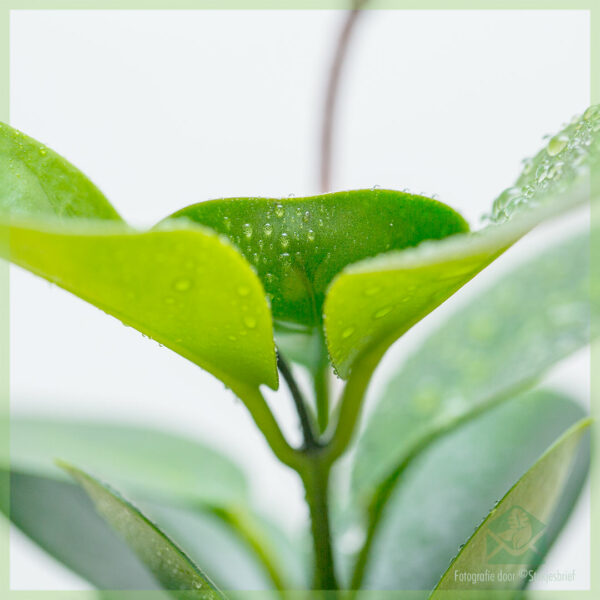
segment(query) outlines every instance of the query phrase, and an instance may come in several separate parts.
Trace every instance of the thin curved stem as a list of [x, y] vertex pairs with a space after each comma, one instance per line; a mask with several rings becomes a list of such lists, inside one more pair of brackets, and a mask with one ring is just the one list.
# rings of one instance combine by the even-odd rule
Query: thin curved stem
[[362, 359], [356, 361], [355, 366], [345, 386], [337, 411], [337, 421], [334, 431], [324, 449], [324, 456], [328, 464], [332, 464], [346, 451], [352, 440], [356, 431], [368, 386], [380, 358], [379, 352], [369, 355], [364, 355]]
[[302, 453], [288, 444], [265, 399], [260, 390], [254, 388], [237, 395], [242, 399], [252, 418], [262, 433], [274, 454], [280, 461], [294, 470], [299, 471], [304, 463]]
[[360, 9], [366, 4], [366, 0], [353, 0], [353, 10], [350, 11], [341, 31], [335, 51], [327, 87], [322, 125], [321, 144], [321, 163], [320, 186], [322, 192], [329, 192], [331, 181], [332, 145], [335, 116], [340, 79], [351, 38], [361, 11]]
[[313, 449], [319, 447], [319, 443], [316, 438], [313, 429], [313, 425], [307, 410], [307, 405], [287, 362], [278, 353], [277, 360], [278, 368], [285, 381], [292, 396], [299, 418], [304, 440], [304, 448]]

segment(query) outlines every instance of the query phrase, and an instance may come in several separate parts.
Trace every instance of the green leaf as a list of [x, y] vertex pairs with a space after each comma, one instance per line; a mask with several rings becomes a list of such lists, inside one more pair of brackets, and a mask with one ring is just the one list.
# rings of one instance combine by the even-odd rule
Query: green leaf
[[193, 590], [197, 592], [197, 597], [209, 599], [224, 598], [207, 576], [190, 560], [188, 556], [138, 510], [108, 487], [84, 472], [66, 463], [60, 464], [85, 491], [92, 500], [97, 511], [128, 545], [155, 576], [165, 590]]
[[[47, 151], [51, 159], [49, 174], [32, 167], [26, 178], [21, 172], [40, 159], [39, 144], [3, 125], [1, 130], [0, 233], [9, 234], [8, 256], [14, 262], [90, 302], [211, 372], [241, 396], [247, 387], [255, 388], [264, 383], [275, 389], [278, 384], [271, 314], [262, 285], [250, 266], [228, 241], [214, 232], [192, 224], [166, 225], [158, 230], [138, 232], [115, 220], [116, 214], [97, 191], [65, 161]], [[26, 140], [21, 146], [16, 140]]]
[[342, 192], [312, 197], [277, 200], [264, 198], [233, 198], [200, 203], [182, 209], [168, 219], [186, 219], [208, 227], [229, 237], [256, 269], [271, 299], [272, 310], [275, 320], [303, 327], [320, 326], [326, 288], [337, 273], [349, 264], [385, 251], [413, 246], [426, 239], [438, 239], [469, 230], [466, 222], [455, 212], [444, 204], [428, 198], [390, 190], [373, 189]]
[[[134, 553], [97, 513], [83, 490], [70, 479], [60, 480], [51, 475], [32, 474], [12, 468], [10, 490], [11, 502], [10, 517], [14, 524], [42, 548], [99, 589], [126, 589], [139, 590], [158, 589], [158, 583]], [[135, 502], [167, 535], [181, 544], [194, 562], [203, 565], [222, 589], [262, 589], [264, 596], [273, 585], [264, 568], [233, 524], [228, 523], [209, 508], [193, 510], [172, 504], [145, 500], [141, 496], [134, 496]], [[299, 559], [298, 551], [272, 524], [259, 521], [266, 548], [272, 545], [290, 589], [300, 588], [305, 586], [304, 566]], [[0, 506], [0, 510], [8, 515], [8, 506]], [[0, 467], [1, 482], [7, 473]], [[248, 511], [248, 518], [257, 518]]]
[[353, 490], [363, 502], [369, 500], [378, 486], [394, 473], [403, 462], [434, 438], [466, 418], [513, 394], [515, 390], [528, 385], [558, 361], [590, 342], [589, 237], [582, 234], [536, 256], [499, 279], [486, 290], [476, 295], [424, 341], [392, 379], [369, 419], [359, 442], [353, 476]]
[[165, 533], [185, 547], [190, 557], [198, 564], [202, 564], [221, 588], [228, 590], [262, 590], [263, 595], [274, 588], [279, 590], [304, 589], [308, 583], [307, 576], [309, 571], [300, 551], [280, 530], [269, 521], [244, 507], [229, 509], [217, 509], [212, 512], [194, 512], [170, 505], [143, 502], [140, 506], [144, 511]]
[[[497, 221], [507, 221], [501, 225], [490, 226], [480, 232], [458, 236], [445, 240], [427, 242], [414, 249], [388, 253], [350, 265], [335, 278], [328, 290], [324, 305], [325, 323], [329, 353], [339, 376], [346, 378], [359, 358], [375, 364], [394, 341], [459, 289], [533, 227], [549, 217], [590, 197], [584, 182], [592, 164], [596, 164], [600, 156], [600, 110], [592, 106], [579, 120], [566, 128], [551, 141], [525, 168], [525, 172], [514, 187], [502, 194], [495, 204], [494, 216]], [[520, 217], [509, 221], [514, 214]]]
[[[505, 402], [435, 442], [407, 468], [389, 494], [389, 498], [374, 537], [367, 565], [364, 587], [378, 589], [431, 590], [444, 572], [459, 549], [498, 500], [531, 466], [565, 429], [583, 417], [583, 410], [565, 397], [545, 391], [539, 391]], [[581, 463], [576, 474], [565, 491], [565, 476], [570, 467], [574, 452], [559, 470], [546, 472], [549, 486], [533, 485], [520, 505], [543, 523], [547, 534], [557, 535], [556, 523], [549, 529], [556, 500], [564, 491], [569, 500], [560, 513], [560, 526], [564, 523], [585, 479], [587, 460]], [[485, 571], [486, 566], [483, 552], [476, 571]], [[539, 500], [548, 498], [548, 506]]]
[[119, 221], [119, 215], [96, 186], [76, 168], [52, 150], [0, 121], [0, 213], [7, 212], [14, 216], [34, 215], [45, 217], [75, 217]]
[[[10, 466], [22, 472], [60, 478], [66, 477], [64, 471], [56, 467], [53, 461], [58, 458], [77, 464], [104, 480], [110, 480], [128, 495], [190, 506], [208, 505], [213, 506], [229, 506], [247, 502], [248, 486], [244, 473], [237, 465], [220, 453], [195, 441], [160, 431], [116, 424], [36, 418], [11, 418], [10, 423]], [[4, 467], [8, 468], [8, 457], [0, 457]]]
[[[156, 580], [130, 549], [95, 511], [89, 499], [81, 488], [72, 483], [13, 470], [10, 474], [10, 519], [20, 530], [51, 555], [99, 589], [155, 590], [160, 588]], [[8, 516], [8, 506], [2, 506], [2, 511]], [[8, 472], [1, 468], [0, 473], [7, 476]]]
[[[488, 590], [486, 598], [502, 597], [502, 590], [521, 588], [525, 582], [521, 574], [523, 567], [538, 567], [540, 560], [540, 547], [543, 543], [539, 536], [543, 534], [544, 524], [550, 522], [561, 496], [583, 436], [590, 423], [588, 419], [575, 425], [561, 437], [511, 489], [488, 515], [452, 562], [438, 584], [432, 597], [447, 598], [446, 590]], [[495, 581], [477, 583], [456, 582], [455, 573], [480, 572], [485, 566], [496, 575]], [[499, 581], [497, 576], [500, 569], [508, 576], [513, 578], [513, 582]], [[449, 596], [458, 598], [463, 596], [457, 593]]]

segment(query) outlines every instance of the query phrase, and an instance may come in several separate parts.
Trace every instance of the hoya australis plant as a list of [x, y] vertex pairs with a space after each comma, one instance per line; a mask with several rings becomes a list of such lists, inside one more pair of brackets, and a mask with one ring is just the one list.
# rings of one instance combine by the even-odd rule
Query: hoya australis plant
[[[564, 524], [583, 484], [588, 465], [584, 435], [589, 422], [579, 405], [563, 394], [534, 385], [548, 369], [590, 341], [590, 305], [589, 238], [584, 232], [556, 242], [472, 297], [399, 366], [357, 436], [366, 393], [380, 360], [393, 343], [541, 222], [561, 215], [586, 201], [590, 172], [600, 154], [600, 110], [593, 106], [554, 137], [525, 167], [517, 182], [495, 200], [485, 227], [475, 232], [452, 207], [419, 195], [380, 189], [346, 191], [305, 198], [233, 198], [208, 201], [183, 208], [146, 231], [130, 227], [87, 176], [50, 149], [5, 124], [0, 127], [0, 227], [4, 257], [80, 297], [210, 372], [242, 401], [277, 459], [297, 473], [305, 487], [311, 545], [291, 541], [249, 498], [247, 477], [231, 460], [198, 442], [141, 428], [30, 418], [12, 420], [11, 506], [1, 507], [15, 524], [42, 547], [101, 590], [176, 590], [204, 598], [225, 598], [233, 590], [257, 588], [284, 597], [287, 590], [423, 589], [433, 597], [452, 588], [521, 590]], [[264, 389], [286, 387], [297, 411], [304, 442], [296, 447], [288, 442], [264, 397]], [[460, 574], [499, 567], [511, 577], [474, 583]], [[336, 467], [352, 447], [350, 485], [340, 485]], [[487, 538], [495, 531], [498, 554], [521, 558], [503, 563], [486, 555]], [[301, 367], [311, 375], [312, 394], [302, 394], [295, 375]], [[332, 373], [342, 381], [340, 396], [332, 398]], [[2, 469], [9, 470], [8, 457], [2, 457]]]

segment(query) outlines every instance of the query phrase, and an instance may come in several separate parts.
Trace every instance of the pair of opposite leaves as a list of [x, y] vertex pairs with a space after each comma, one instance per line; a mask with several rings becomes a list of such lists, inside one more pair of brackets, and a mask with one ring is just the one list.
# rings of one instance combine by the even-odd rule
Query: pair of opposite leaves
[[[78, 295], [210, 371], [243, 397], [244, 390], [266, 384], [275, 389], [278, 385], [273, 327], [310, 332], [324, 327], [330, 360], [340, 376], [347, 378], [357, 360], [371, 354], [377, 360], [398, 337], [457, 290], [541, 219], [540, 214], [469, 235], [465, 219], [446, 205], [432, 199], [400, 192], [372, 189], [281, 200], [258, 198], [216, 200], [186, 207], [144, 233], [128, 227], [100, 191], [79, 170], [51, 150], [7, 125], [0, 124], [0, 230], [9, 235], [5, 250], [16, 263]], [[566, 141], [557, 153], [550, 150], [550, 144], [532, 160], [533, 168], [521, 175], [516, 187], [499, 197], [495, 211], [501, 216], [532, 200], [556, 192], [576, 178], [598, 153], [598, 142], [593, 135], [600, 117], [596, 108], [562, 131], [559, 138]], [[540, 167], [547, 175], [539, 178]]]

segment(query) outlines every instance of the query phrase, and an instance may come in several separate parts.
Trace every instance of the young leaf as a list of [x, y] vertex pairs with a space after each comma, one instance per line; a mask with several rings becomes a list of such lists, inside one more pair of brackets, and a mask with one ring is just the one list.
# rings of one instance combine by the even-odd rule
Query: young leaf
[[93, 502], [97, 511], [130, 547], [160, 582], [163, 588], [169, 590], [194, 590], [200, 599], [224, 599], [223, 595], [200, 569], [161, 531], [134, 507], [109, 488], [84, 472], [66, 463], [60, 464], [85, 491]]
[[[363, 586], [370, 589], [432, 590], [454, 555], [494, 504], [565, 430], [584, 416], [583, 410], [567, 398], [547, 391], [537, 391], [508, 401], [459, 428], [434, 443], [411, 464], [388, 492], [389, 498], [372, 541]], [[570, 499], [568, 509], [572, 507], [585, 478], [587, 466], [586, 461], [566, 491]], [[531, 501], [522, 505], [546, 525], [550, 524], [550, 512], [538, 512], [535, 497], [538, 493], [543, 497], [545, 491], [533, 488]], [[568, 510], [561, 513], [561, 526], [568, 514]], [[557, 490], [562, 490], [562, 483], [557, 483]]]
[[[63, 470], [57, 468], [53, 461], [57, 457], [79, 465], [105, 479], [112, 481], [128, 495], [192, 506], [206, 505], [223, 507], [246, 502], [248, 495], [248, 484], [242, 470], [232, 461], [220, 453], [197, 442], [163, 432], [123, 425], [36, 418], [11, 418], [10, 423], [10, 466], [23, 472], [60, 478], [66, 476]], [[8, 468], [8, 456], [2, 466]]]
[[426, 239], [440, 239], [469, 229], [467, 223], [448, 206], [428, 198], [390, 190], [373, 189], [333, 193], [320, 196], [277, 200], [264, 198], [233, 198], [200, 203], [182, 209], [168, 219], [187, 219], [208, 227], [229, 237], [256, 269], [271, 299], [272, 311], [276, 320], [309, 328], [321, 325], [325, 290], [335, 275], [347, 265], [385, 251], [413, 246]]
[[[497, 221], [508, 221], [499, 226], [490, 226], [482, 231], [426, 244], [401, 252], [392, 252], [348, 266], [333, 281], [327, 292], [324, 307], [327, 342], [332, 361], [341, 377], [347, 377], [359, 355], [363, 360], [367, 355], [374, 364], [395, 340], [454, 293], [533, 227], [555, 213], [589, 197], [583, 181], [591, 165], [597, 163], [600, 156], [600, 110], [592, 106], [580, 119], [563, 130], [528, 164], [514, 187], [503, 193], [495, 203], [494, 216]], [[519, 215], [511, 223], [507, 218], [514, 215]]]
[[[558, 504], [583, 436], [590, 423], [588, 419], [575, 425], [558, 440], [521, 479], [517, 482], [488, 515], [455, 558], [437, 586], [431, 598], [447, 598], [446, 590], [486, 590], [486, 598], [504, 597], [501, 592], [510, 589], [520, 589], [527, 581], [527, 570], [539, 566], [544, 525], [550, 521]], [[478, 572], [486, 568], [494, 574], [495, 578], [477, 582], [463, 582], [456, 574]], [[504, 578], [498, 577], [501, 568]]]
[[3, 124], [0, 134], [0, 232], [9, 235], [9, 247], [0, 250], [15, 263], [83, 298], [206, 369], [239, 393], [245, 387], [255, 388], [264, 383], [275, 389], [278, 385], [271, 313], [261, 284], [250, 266], [228, 241], [214, 232], [191, 224], [166, 226], [157, 231], [137, 232], [124, 225], [97, 189], [68, 163], [36, 142]]
[[529, 384], [557, 362], [588, 343], [590, 338], [589, 237], [582, 234], [536, 256], [502, 277], [487, 289], [473, 298], [427, 338], [393, 378], [369, 418], [364, 432], [359, 440], [353, 479], [353, 491], [364, 502], [417, 449], [463, 420]]

